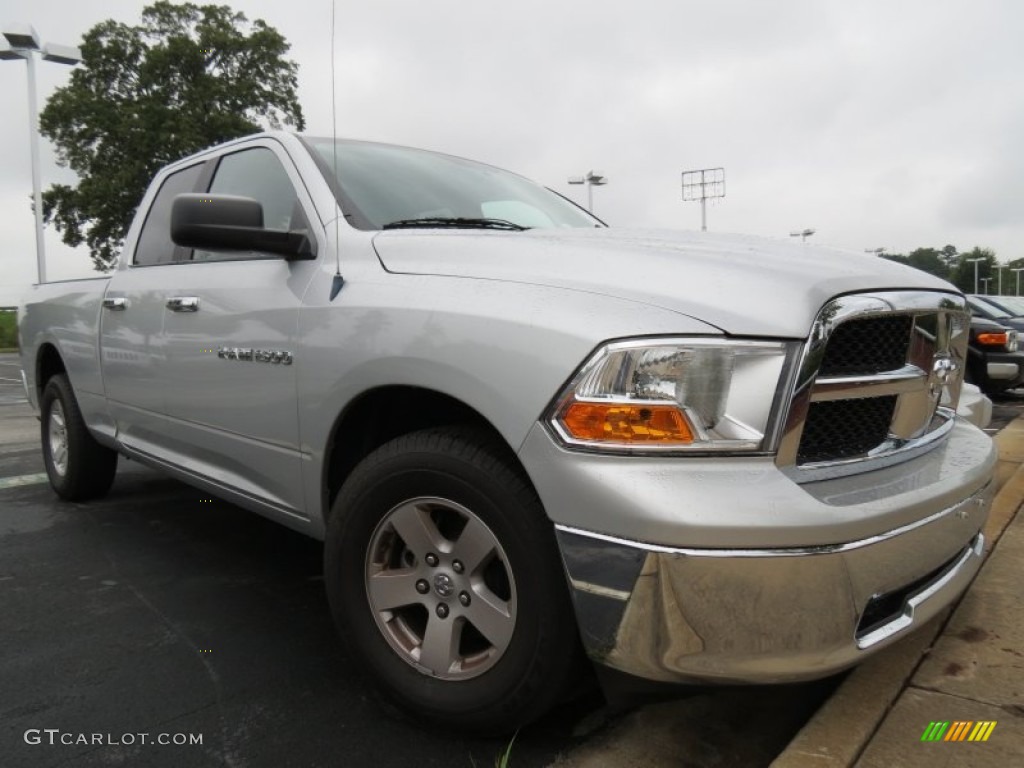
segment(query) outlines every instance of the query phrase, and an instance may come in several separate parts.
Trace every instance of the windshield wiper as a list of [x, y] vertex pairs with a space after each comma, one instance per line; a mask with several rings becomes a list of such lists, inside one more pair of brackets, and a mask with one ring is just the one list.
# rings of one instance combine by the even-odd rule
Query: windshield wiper
[[434, 217], [426, 217], [396, 220], [383, 225], [382, 229], [427, 228], [489, 229], [517, 231], [522, 231], [530, 229], [506, 220], [493, 218]]

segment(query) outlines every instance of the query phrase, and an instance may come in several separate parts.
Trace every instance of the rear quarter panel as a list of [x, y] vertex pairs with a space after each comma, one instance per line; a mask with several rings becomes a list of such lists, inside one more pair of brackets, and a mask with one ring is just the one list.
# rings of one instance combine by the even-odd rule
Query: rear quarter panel
[[38, 408], [37, 376], [40, 349], [47, 344], [52, 344], [60, 354], [87, 422], [91, 424], [90, 416], [102, 404], [103, 388], [99, 359], [98, 327], [103, 298], [109, 277], [81, 279], [34, 285], [26, 294], [19, 312], [19, 330], [22, 366], [28, 381], [30, 402], [34, 408]]

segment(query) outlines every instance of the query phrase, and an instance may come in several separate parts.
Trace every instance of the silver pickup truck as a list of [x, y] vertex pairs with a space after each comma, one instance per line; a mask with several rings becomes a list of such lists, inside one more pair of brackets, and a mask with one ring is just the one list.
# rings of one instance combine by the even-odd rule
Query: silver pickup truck
[[324, 541], [326, 593], [341, 635], [385, 695], [420, 719], [477, 731], [513, 729], [558, 703], [586, 656], [614, 684], [774, 682], [818, 678], [853, 665], [927, 621], [962, 592], [980, 565], [996, 453], [988, 436], [955, 414], [963, 377], [969, 318], [964, 297], [944, 281], [881, 259], [746, 237], [612, 229], [557, 194], [514, 174], [451, 156], [381, 144], [268, 133], [214, 147], [163, 169], [142, 199], [116, 269], [109, 277], [36, 286], [19, 312], [24, 385], [39, 413], [46, 468], [56, 494], [74, 502], [100, 496], [112, 487], [118, 455], [164, 470], [188, 483]]

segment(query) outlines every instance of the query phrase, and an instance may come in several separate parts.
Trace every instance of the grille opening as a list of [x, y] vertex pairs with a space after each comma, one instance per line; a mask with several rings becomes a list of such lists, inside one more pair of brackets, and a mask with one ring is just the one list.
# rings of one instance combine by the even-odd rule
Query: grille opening
[[895, 620], [903, 614], [907, 600], [936, 581], [952, 568], [964, 552], [959, 552], [936, 569], [899, 589], [873, 597], [869, 600], [855, 631], [856, 640]]
[[797, 464], [839, 460], [863, 455], [887, 440], [898, 396], [893, 395], [880, 397], [816, 402], [810, 404], [797, 455]]
[[871, 375], [901, 368], [906, 363], [913, 321], [911, 315], [890, 315], [850, 320], [839, 325], [831, 336], [818, 375], [833, 376], [863, 374]]

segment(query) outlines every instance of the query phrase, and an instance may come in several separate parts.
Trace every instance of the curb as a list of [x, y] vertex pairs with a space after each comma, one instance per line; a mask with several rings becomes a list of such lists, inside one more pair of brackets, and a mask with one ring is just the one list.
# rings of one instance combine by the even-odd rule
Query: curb
[[[781, 753], [771, 764], [771, 768], [848, 768], [858, 760], [953, 614], [963, 599], [962, 595], [957, 602], [916, 632], [855, 668]], [[989, 563], [988, 556], [1024, 502], [1024, 417], [1019, 417], [994, 436], [1000, 456], [996, 471], [996, 483], [1003, 481], [994, 499], [984, 531], [986, 539], [986, 559], [975, 578], [979, 577]]]

